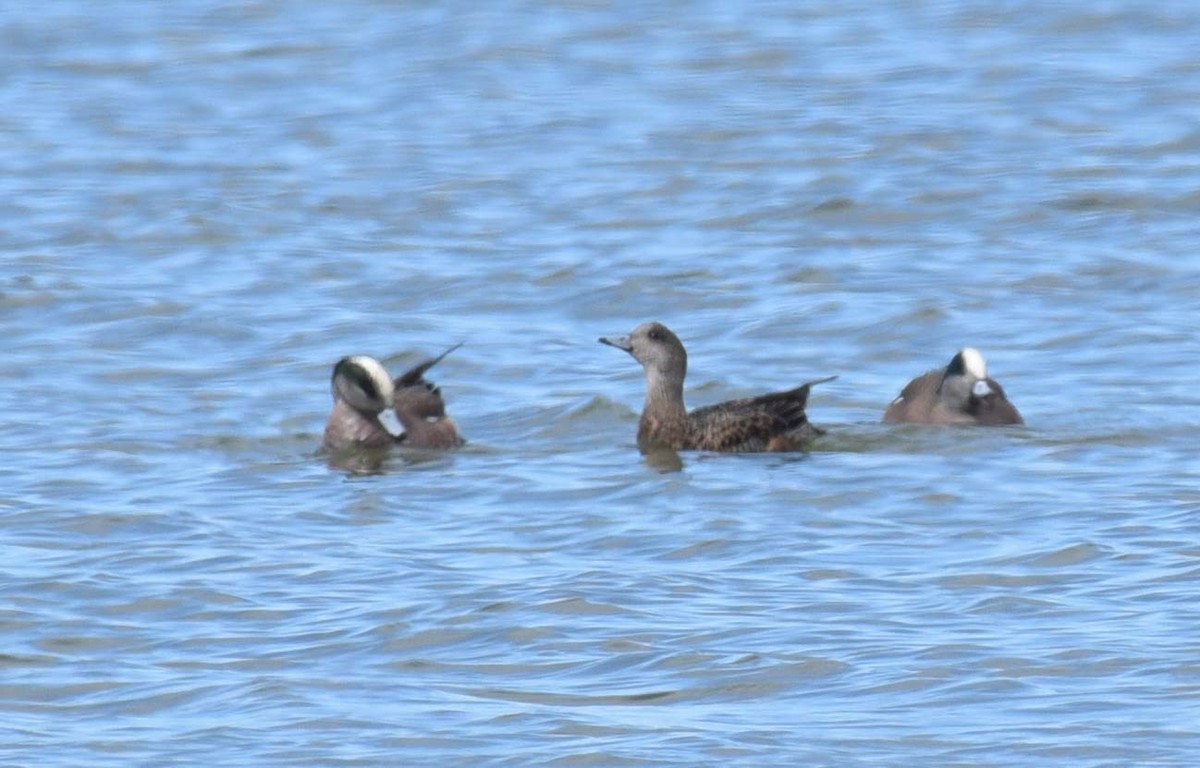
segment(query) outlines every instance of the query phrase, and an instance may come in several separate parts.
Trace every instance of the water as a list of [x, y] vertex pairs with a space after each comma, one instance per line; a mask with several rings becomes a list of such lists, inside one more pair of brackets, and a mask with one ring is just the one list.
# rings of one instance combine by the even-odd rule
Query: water
[[[7, 765], [1194, 765], [1200, 757], [1198, 405], [1200, 145], [1195, 4], [707, 3], [628, 7], [599, 3], [190, 3], [17, 3], [0, 14], [0, 309], [4, 330], [0, 502], [3, 531], [0, 761]], [[641, 458], [633, 444], [643, 380], [631, 359], [595, 342], [651, 318], [669, 323], [690, 347], [692, 406], [839, 374], [815, 390], [809, 416], [830, 435], [809, 456], [683, 456], [676, 467]], [[449, 456], [392, 454], [375, 474], [347, 471], [314, 454], [328, 407], [328, 370], [342, 354], [373, 353], [396, 371], [459, 340], [466, 343], [434, 371], [471, 445]], [[981, 348], [1029, 425], [1009, 430], [885, 428], [877, 421], [904, 382], [970, 343]]]

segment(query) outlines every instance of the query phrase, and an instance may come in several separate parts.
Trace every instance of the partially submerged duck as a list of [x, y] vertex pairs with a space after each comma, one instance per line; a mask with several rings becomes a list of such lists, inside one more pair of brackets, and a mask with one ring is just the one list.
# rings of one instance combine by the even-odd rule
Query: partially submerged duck
[[986, 362], [979, 351], [971, 347], [965, 347], [958, 352], [944, 369], [934, 369], [910, 381], [886, 410], [882, 421], [889, 424], [905, 423], [1004, 425], [1024, 424], [1021, 414], [1008, 400], [1003, 389], [998, 382], [988, 376]]
[[394, 444], [395, 438], [381, 423], [379, 415], [394, 404], [394, 387], [390, 376], [379, 361], [371, 357], [359, 355], [342, 358], [333, 369], [331, 387], [334, 405], [326, 424], [323, 437], [323, 448], [329, 451], [340, 451], [356, 448], [381, 448]]
[[445, 403], [439, 386], [424, 379], [424, 373], [461, 345], [457, 343], [438, 356], [427, 360], [409, 370], [394, 381], [394, 411], [405, 431], [398, 439], [401, 444], [409, 447], [433, 449], [448, 449], [458, 447], [465, 443], [453, 420], [446, 415]]
[[725, 452], [801, 451], [809, 441], [824, 432], [808, 422], [805, 408], [811, 387], [836, 377], [808, 382], [795, 389], [705, 406], [689, 412], [684, 404], [683, 385], [687, 369], [687, 353], [681, 341], [669, 328], [657, 321], [638, 325], [628, 336], [613, 338], [600, 337], [599, 342], [627, 351], [643, 366], [646, 376], [646, 394], [637, 437], [639, 446], [644, 451], [660, 448]]

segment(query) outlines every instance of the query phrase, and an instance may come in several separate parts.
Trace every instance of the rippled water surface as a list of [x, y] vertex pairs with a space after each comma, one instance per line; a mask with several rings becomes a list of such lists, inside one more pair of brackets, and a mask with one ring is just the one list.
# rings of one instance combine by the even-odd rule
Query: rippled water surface
[[[0, 493], [1, 761], [7, 765], [1194, 765], [1200, 762], [1200, 399], [1196, 385], [1200, 307], [1200, 7], [1192, 3], [438, 3], [194, 2], [16, 3], [0, 13], [0, 309], [4, 332]], [[830, 431], [809, 455], [641, 457], [633, 441], [644, 383], [632, 359], [595, 341], [653, 318], [671, 325], [690, 347], [689, 404], [700, 405], [838, 374], [814, 390], [809, 417]], [[317, 456], [332, 363], [344, 354], [375, 354], [395, 371], [460, 340], [434, 373], [471, 444], [450, 455], [393, 452], [374, 472], [352, 471]], [[944, 363], [964, 343], [979, 347], [1029, 424], [1001, 430], [883, 427], [881, 412], [911, 376]]]

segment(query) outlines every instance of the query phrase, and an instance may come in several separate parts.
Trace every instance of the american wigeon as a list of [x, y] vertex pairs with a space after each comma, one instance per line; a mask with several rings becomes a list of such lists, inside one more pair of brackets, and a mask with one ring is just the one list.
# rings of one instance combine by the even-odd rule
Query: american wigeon
[[404, 429], [404, 434], [398, 439], [402, 445], [416, 448], [447, 449], [458, 447], [465, 443], [454, 421], [446, 415], [445, 404], [440, 387], [424, 379], [424, 373], [461, 345], [457, 343], [438, 356], [424, 361], [406, 372], [395, 380], [394, 410]]
[[374, 358], [360, 355], [341, 358], [333, 369], [331, 387], [334, 404], [326, 423], [323, 438], [323, 447], [330, 451], [340, 451], [355, 448], [381, 448], [395, 443], [395, 437], [380, 423], [379, 414], [393, 404], [394, 390], [391, 378], [382, 365]]
[[805, 409], [811, 385], [828, 381], [834, 377], [809, 382], [791, 390], [706, 406], [688, 412], [684, 403], [683, 385], [687, 370], [687, 353], [681, 341], [670, 329], [658, 322], [649, 322], [638, 326], [627, 337], [599, 338], [602, 343], [627, 351], [643, 366], [646, 376], [646, 394], [637, 437], [639, 446], [645, 451], [657, 448], [727, 452], [801, 451], [809, 441], [824, 432], [808, 422]]
[[986, 362], [979, 350], [966, 346], [956, 354], [945, 368], [931, 370], [909, 382], [887, 408], [883, 418], [884, 423], [971, 424], [988, 425], [1011, 425], [1024, 423], [1020, 413], [1008, 400], [1003, 389], [998, 382], [988, 377]]

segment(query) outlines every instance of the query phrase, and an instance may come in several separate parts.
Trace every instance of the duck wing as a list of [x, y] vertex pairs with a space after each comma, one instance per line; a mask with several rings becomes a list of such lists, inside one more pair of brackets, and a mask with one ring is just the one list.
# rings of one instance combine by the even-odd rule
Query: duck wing
[[436, 357], [426, 360], [410, 369], [395, 380], [394, 385], [397, 389], [404, 387], [416, 385], [422, 382], [424, 374], [427, 371], [456, 349], [462, 346], [461, 342], [450, 347]]
[[750, 398], [728, 401], [696, 409], [688, 415], [695, 449], [726, 452], [757, 452], [801, 449], [804, 441], [823, 433], [808, 422], [806, 411], [807, 401], [812, 385], [831, 381], [835, 376], [805, 383], [794, 389]]
[[937, 392], [944, 374], [944, 369], [933, 369], [911, 380], [887, 407], [882, 422], [891, 424], [911, 422], [924, 422], [929, 420], [929, 416], [937, 401]]

